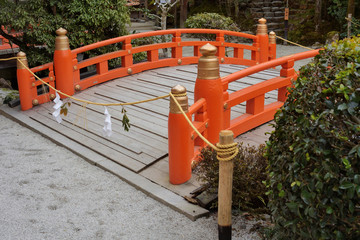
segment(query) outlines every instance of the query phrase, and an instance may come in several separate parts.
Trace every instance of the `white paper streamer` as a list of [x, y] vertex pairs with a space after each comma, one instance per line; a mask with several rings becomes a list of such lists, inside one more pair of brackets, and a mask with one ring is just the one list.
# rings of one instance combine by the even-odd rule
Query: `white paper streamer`
[[60, 99], [60, 97], [58, 93], [56, 91], [56, 98], [52, 101], [56, 104], [53, 107], [55, 110], [52, 114], [54, 118], [55, 118], [58, 123], [61, 123], [62, 121], [61, 114], [60, 116], [61, 107], [63, 104], [63, 103]]
[[105, 112], [104, 110], [105, 117], [105, 121], [103, 129], [103, 134], [108, 137], [110, 137], [112, 135], [111, 120], [111, 116], [108, 111], [107, 107], [105, 107]]

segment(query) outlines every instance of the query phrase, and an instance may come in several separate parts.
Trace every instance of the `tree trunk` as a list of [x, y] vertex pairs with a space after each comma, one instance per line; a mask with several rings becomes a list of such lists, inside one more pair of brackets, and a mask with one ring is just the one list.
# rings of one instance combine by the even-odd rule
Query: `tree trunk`
[[316, 0], [315, 3], [315, 17], [314, 15], [315, 21], [315, 31], [318, 32], [319, 30], [319, 29], [321, 22], [321, 18], [322, 4], [322, 0]]
[[354, 17], [355, 11], [355, 5], [354, 0], [348, 0], [347, 12], [346, 16], [347, 18], [348, 14], [352, 14], [353, 18]]
[[164, 12], [164, 10], [161, 14], [161, 30], [166, 30], [167, 16], [167, 12]]
[[231, 6], [233, 1], [231, 0], [226, 0], [226, 9], [227, 17], [231, 17]]
[[239, 2], [237, 1], [234, 2], [235, 15], [234, 16], [235, 20], [238, 20], [239, 18]]
[[[169, 12], [165, 11], [162, 11], [161, 18], [161, 30], [166, 30], [167, 14]], [[163, 57], [166, 58], [167, 58], [168, 53], [167, 55], [167, 48], [163, 48]], [[162, 42], [166, 43], [166, 39], [165, 35], [162, 35]]]
[[187, 10], [188, 0], [181, 0], [180, 9], [180, 28], [184, 28], [185, 26], [185, 22], [187, 18]]
[[177, 28], [177, 17], [178, 13], [177, 15], [178, 9], [177, 5], [175, 5], [174, 14], [174, 28]]

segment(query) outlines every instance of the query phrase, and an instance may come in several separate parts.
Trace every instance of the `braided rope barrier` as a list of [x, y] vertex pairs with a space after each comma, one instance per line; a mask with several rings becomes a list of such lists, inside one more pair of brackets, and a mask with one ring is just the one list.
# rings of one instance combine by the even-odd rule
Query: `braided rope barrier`
[[65, 96], [73, 100], [84, 103], [86, 107], [87, 104], [106, 106], [118, 106], [133, 105], [157, 100], [166, 98], [170, 96], [174, 101], [177, 106], [189, 124], [199, 137], [209, 146], [217, 152], [217, 157], [219, 161], [228, 161], [233, 159], [238, 153], [238, 146], [237, 148], [238, 143], [234, 143], [226, 145], [217, 144], [215, 145], [208, 141], [196, 128], [186, 114], [182, 109], [176, 98], [177, 97], [182, 97], [187, 95], [186, 93], [180, 94], [176, 94], [170, 93], [166, 95], [144, 100], [134, 102], [122, 103], [101, 103], [80, 99], [69, 95], [58, 90], [52, 86], [48, 83], [44, 81], [29, 69], [21, 60], [20, 62], [21, 57], [11, 57], [13, 58], [0, 59], [0, 61], [6, 61], [16, 59], [21, 63], [23, 67], [29, 71], [35, 78], [43, 83], [56, 92]]

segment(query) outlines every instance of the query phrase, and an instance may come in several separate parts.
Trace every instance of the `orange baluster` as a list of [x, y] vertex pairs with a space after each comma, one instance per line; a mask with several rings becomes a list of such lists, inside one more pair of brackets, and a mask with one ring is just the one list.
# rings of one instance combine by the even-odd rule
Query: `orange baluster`
[[[16, 55], [22, 59], [18, 59], [17, 66], [17, 77], [19, 92], [21, 108], [21, 110], [27, 110], [32, 108], [33, 106], [32, 99], [32, 95], [31, 91], [32, 87], [31, 80], [31, 75], [30, 73], [24, 66], [28, 67], [28, 63], [27, 61], [26, 54], [23, 52], [20, 52]], [[20, 61], [25, 65], [23, 65], [18, 61]]]
[[[73, 95], [75, 90], [74, 87], [73, 75], [72, 54], [69, 45], [69, 40], [67, 36], [66, 37], [67, 30], [61, 28], [56, 31], [57, 36], [55, 44], [54, 61], [54, 65], [56, 80], [56, 88], [62, 92], [69, 95]], [[61, 98], [65, 98], [66, 97], [60, 94]]]
[[216, 42], [220, 43], [220, 46], [218, 47], [217, 56], [220, 58], [218, 59], [223, 59], [224, 62], [225, 54], [225, 49], [224, 44], [225, 40], [224, 38], [224, 34], [225, 33], [221, 32], [216, 35]]
[[181, 33], [180, 31], [176, 31], [175, 34], [173, 34], [172, 42], [175, 42], [177, 44], [175, 48], [174, 46], [171, 51], [172, 55], [172, 58], [176, 58], [180, 60], [181, 60], [182, 56], [183, 52], [182, 54], [181, 39]]
[[131, 39], [130, 37], [126, 37], [124, 41], [122, 49], [127, 51], [127, 55], [121, 57], [121, 61], [122, 67], [131, 67], [133, 64], [133, 56], [131, 52], [132, 48]]
[[257, 36], [259, 40], [259, 44], [260, 56], [259, 61], [260, 63], [267, 62], [269, 57], [269, 38], [267, 32], [267, 30], [266, 19], [262, 18], [260, 20], [259, 18], [259, 23], [257, 26]]
[[217, 48], [210, 44], [206, 44], [199, 49], [202, 55], [199, 59], [198, 69], [198, 73], [195, 85], [195, 89], [194, 94], [195, 102], [201, 98], [205, 98], [207, 103], [207, 108], [209, 121], [208, 134], [208, 140], [213, 143], [218, 142], [219, 138], [219, 132], [223, 129], [224, 123], [224, 100], [223, 87], [221, 79], [219, 73], [219, 61], [216, 55]]
[[257, 35], [257, 39], [254, 39], [253, 41], [253, 45], [251, 45], [257, 49], [256, 51], [254, 50], [251, 51], [251, 60], [256, 61], [254, 62], [259, 63], [259, 58], [260, 54], [259, 49], [259, 39]]
[[[181, 112], [171, 97], [170, 99], [170, 110], [168, 123], [169, 163], [169, 180], [171, 184], [181, 184], [187, 182], [191, 177], [191, 162], [194, 149], [191, 143], [191, 128]], [[185, 112], [188, 113], [188, 96], [181, 96], [179, 97], [175, 97]], [[186, 88], [182, 86], [178, 85], [171, 89], [172, 94], [182, 94], [186, 93]]]
[[[293, 67], [294, 67], [294, 59], [290, 59], [292, 60], [288, 60], [286, 63], [282, 64], [282, 68], [280, 71], [280, 76], [283, 77], [292, 77], [291, 80], [292, 82], [296, 80], [297, 79], [297, 75]], [[287, 89], [287, 88], [291, 86], [289, 85], [278, 89], [278, 101], [284, 102], [286, 101], [288, 92]]]

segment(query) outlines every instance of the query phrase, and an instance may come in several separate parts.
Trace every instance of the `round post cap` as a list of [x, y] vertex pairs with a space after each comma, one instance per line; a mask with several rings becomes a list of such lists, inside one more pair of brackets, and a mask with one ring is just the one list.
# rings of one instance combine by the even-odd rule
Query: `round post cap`
[[[17, 69], [25, 69], [25, 66], [28, 67], [28, 62], [26, 56], [26, 54], [24, 52], [20, 51], [19, 53], [18, 51], [17, 57], [21, 59], [18, 59], [17, 64]], [[20, 61], [23, 63], [22, 65], [20, 62]]]
[[211, 56], [215, 56], [216, 52], [217, 52], [217, 48], [209, 43], [206, 44], [200, 48], [200, 53], [204, 56], [206, 57]]

